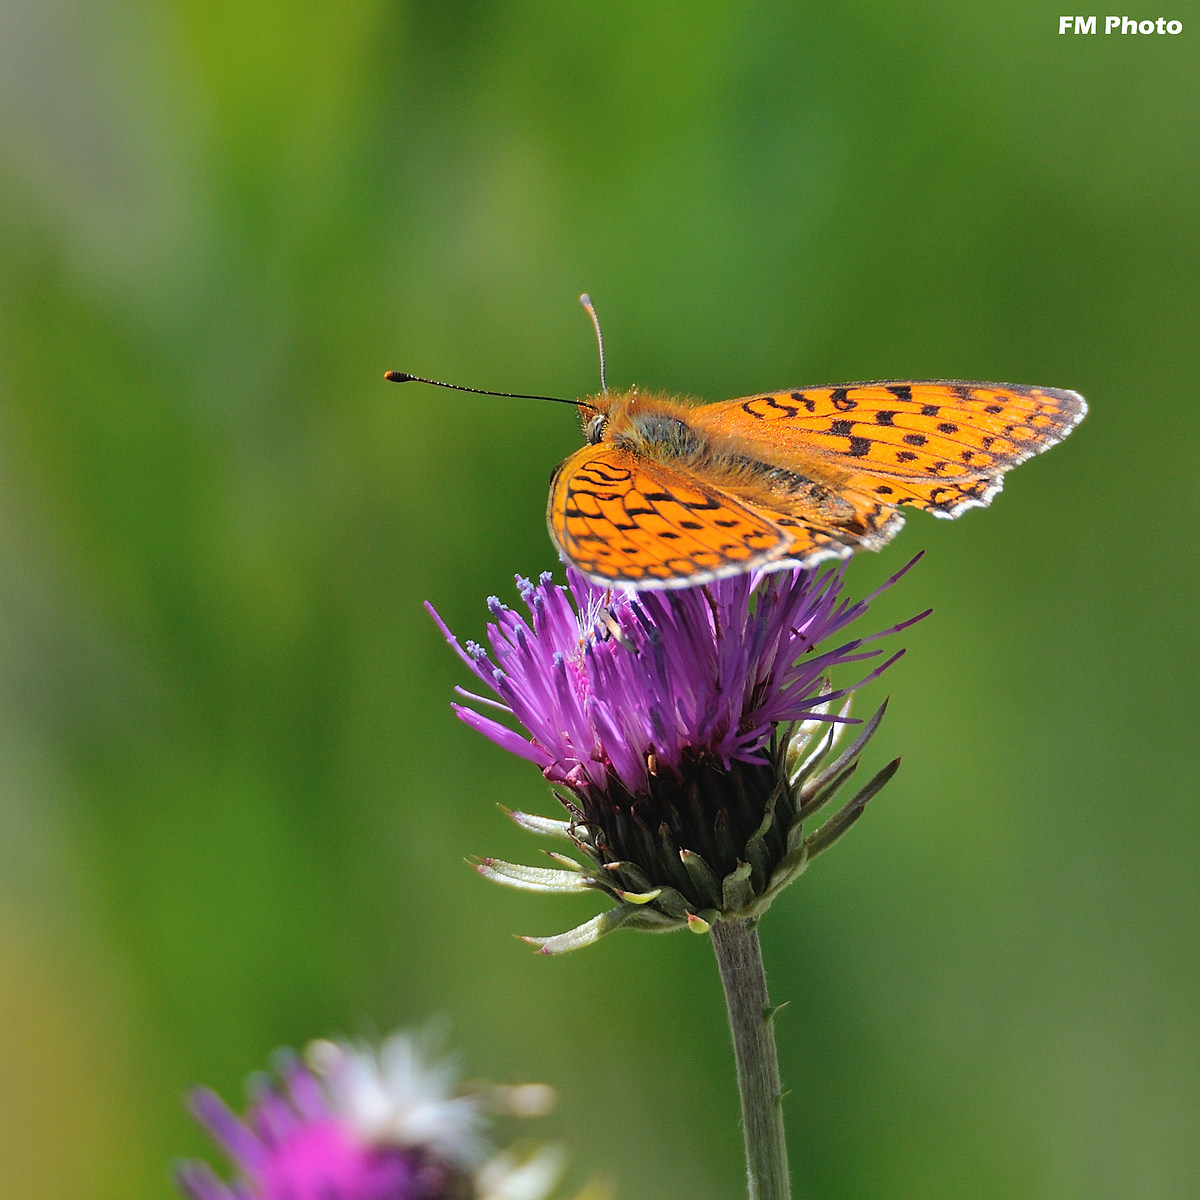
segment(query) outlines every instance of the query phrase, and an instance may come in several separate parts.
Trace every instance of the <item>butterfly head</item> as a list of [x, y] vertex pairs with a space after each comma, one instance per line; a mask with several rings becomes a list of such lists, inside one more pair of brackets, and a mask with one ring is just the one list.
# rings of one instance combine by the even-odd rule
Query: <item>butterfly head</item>
[[637, 388], [633, 387], [624, 392], [604, 391], [578, 402], [581, 425], [587, 442], [592, 445], [611, 439], [613, 430], [624, 428], [638, 406], [639, 395]]

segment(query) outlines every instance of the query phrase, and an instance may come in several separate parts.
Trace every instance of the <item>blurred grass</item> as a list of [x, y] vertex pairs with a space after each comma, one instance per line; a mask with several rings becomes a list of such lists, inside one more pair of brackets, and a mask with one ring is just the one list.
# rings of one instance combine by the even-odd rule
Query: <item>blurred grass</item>
[[610, 377], [715, 399], [773, 386], [904, 374], [1008, 379], [1081, 389], [1093, 413], [1067, 444], [1017, 472], [992, 510], [949, 524], [914, 516], [896, 545], [851, 565], [851, 587], [866, 591], [924, 546], [923, 564], [875, 607], [880, 624], [935, 606], [875, 695], [895, 696], [877, 753], [905, 752], [904, 770], [852, 837], [776, 907], [763, 932], [775, 999], [793, 1001], [779, 1027], [798, 1195], [1182, 1197], [1200, 1190], [1192, 1116], [1200, 1105], [1196, 753], [1197, 167], [1195, 5], [1179, 38], [1063, 38], [1041, 7], [735, 4], [212, 4], [9, 0], [0, 19], [0, 954], [0, 1196], [163, 1197], [171, 1155], [207, 1152], [178, 1099], [198, 1079], [230, 1095], [277, 1045], [449, 1016], [474, 1073], [553, 1081], [565, 1095], [548, 1129], [569, 1141], [580, 1171], [610, 1170], [624, 1195], [729, 1196], [742, 1186], [736, 1100], [715, 972], [700, 941], [621, 936], [565, 961], [536, 960], [510, 934], [555, 932], [593, 910], [492, 891], [461, 862], [471, 852], [527, 858], [535, 849], [492, 806], [551, 807], [538, 778], [455, 723], [447, 704], [462, 673], [420, 607], [429, 598], [461, 636], [479, 636], [486, 596], [552, 564], [542, 516], [549, 471], [579, 440], [563, 409], [384, 386], [388, 367], [484, 386], [577, 395], [597, 387], [594, 345], [573, 298], [589, 289], [605, 322]]

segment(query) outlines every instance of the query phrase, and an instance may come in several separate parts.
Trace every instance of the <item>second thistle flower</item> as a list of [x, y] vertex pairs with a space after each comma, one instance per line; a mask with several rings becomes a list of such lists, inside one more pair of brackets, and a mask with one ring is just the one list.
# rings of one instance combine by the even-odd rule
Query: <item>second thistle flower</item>
[[548, 1200], [561, 1172], [561, 1155], [549, 1146], [525, 1153], [495, 1149], [486, 1133], [495, 1117], [536, 1115], [546, 1110], [554, 1096], [538, 1084], [506, 1089], [480, 1085], [468, 1090], [459, 1086], [453, 1061], [433, 1056], [422, 1040], [403, 1033], [393, 1035], [377, 1048], [324, 1041], [311, 1043], [303, 1059], [289, 1053], [277, 1055], [277, 1072], [255, 1077], [249, 1109], [240, 1118], [212, 1091], [200, 1087], [191, 1096], [191, 1109], [233, 1162], [235, 1178], [226, 1184], [204, 1161], [178, 1163], [175, 1180], [188, 1200]]
[[[814, 833], [804, 828], [850, 775], [883, 713], [877, 712], [839, 756], [831, 752], [849, 718], [849, 689], [833, 689], [829, 672], [879, 655], [865, 643], [898, 631], [927, 614], [869, 636], [837, 641], [873, 597], [855, 603], [842, 598], [842, 571], [799, 570], [730, 578], [701, 588], [635, 593], [604, 590], [568, 570], [568, 587], [517, 579], [529, 618], [490, 599], [489, 652], [475, 642], [462, 647], [434, 613], [450, 644], [497, 699], [465, 693], [469, 700], [513, 717], [527, 731], [522, 734], [470, 707], [455, 705], [459, 717], [499, 745], [537, 764], [567, 809], [567, 820], [512, 813], [520, 826], [571, 841], [584, 861], [554, 853], [555, 868], [534, 868], [487, 858], [478, 865], [483, 875], [519, 888], [550, 892], [603, 891], [616, 903], [604, 913], [566, 934], [531, 940], [549, 954], [585, 945], [617, 927], [707, 930], [714, 920], [756, 917], [805, 866], [848, 828], [899, 765], [892, 761]], [[901, 657], [902, 649], [865, 675], [871, 679]]]

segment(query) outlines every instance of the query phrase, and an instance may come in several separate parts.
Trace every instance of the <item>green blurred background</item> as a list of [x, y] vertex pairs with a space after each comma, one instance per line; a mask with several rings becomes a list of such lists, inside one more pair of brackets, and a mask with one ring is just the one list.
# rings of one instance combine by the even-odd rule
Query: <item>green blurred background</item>
[[1200, 7], [1180, 3], [1181, 36], [1059, 36], [1057, 9], [1037, 4], [566, 2], [459, 3], [3, 0], [0, 40], [0, 1196], [21, 1200], [167, 1197], [167, 1159], [208, 1150], [179, 1100], [200, 1079], [232, 1098], [275, 1046], [448, 1018], [473, 1073], [553, 1082], [564, 1098], [541, 1131], [570, 1143], [578, 1176], [605, 1171], [625, 1197], [736, 1197], [743, 1177], [731, 1054], [710, 948], [698, 937], [621, 935], [561, 961], [536, 958], [512, 934], [558, 932], [597, 907], [499, 891], [470, 872], [465, 855], [538, 856], [495, 804], [554, 811], [539, 775], [454, 721], [448, 703], [465, 674], [421, 608], [428, 598], [464, 638], [482, 634], [486, 596], [554, 562], [542, 519], [549, 472], [580, 440], [568, 409], [385, 385], [388, 367], [489, 387], [578, 395], [598, 387], [594, 339], [575, 297], [590, 290], [605, 322], [610, 379], [718, 399], [772, 387], [885, 376], [995, 378], [1080, 389], [1093, 413], [1069, 442], [1018, 471], [992, 509], [949, 524], [915, 514], [896, 544], [851, 564], [849, 587], [865, 591], [924, 547], [925, 562], [875, 607], [878, 624], [934, 605], [935, 616], [903, 636], [910, 653], [873, 693], [895, 697], [873, 757], [905, 752], [903, 770], [863, 823], [774, 908], [762, 932], [775, 1000], [792, 1002], [779, 1026], [797, 1197], [1188, 1197], [1200, 1194], [1200, 829], [1196, 744]]

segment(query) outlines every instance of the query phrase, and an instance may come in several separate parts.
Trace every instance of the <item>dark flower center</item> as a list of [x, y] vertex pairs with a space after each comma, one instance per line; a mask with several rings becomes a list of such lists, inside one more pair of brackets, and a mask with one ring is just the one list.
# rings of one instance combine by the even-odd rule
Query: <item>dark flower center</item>
[[[771, 868], [786, 853], [786, 833], [792, 814], [792, 799], [784, 777], [782, 741], [770, 748], [767, 762], [754, 764], [735, 759], [728, 769], [707, 752], [686, 752], [678, 768], [658, 766], [649, 754], [649, 788], [634, 794], [610, 771], [607, 789], [590, 788], [575, 792], [581, 813], [577, 831], [583, 844], [601, 865], [618, 864], [612, 869], [630, 891], [647, 886], [672, 886], [699, 910], [719, 905], [720, 898], [706, 881], [710, 873], [718, 882], [746, 862], [753, 867], [751, 881], [756, 891], [765, 885]], [[625, 871], [622, 864], [632, 864], [634, 871]], [[770, 807], [774, 819], [764, 821]]]

